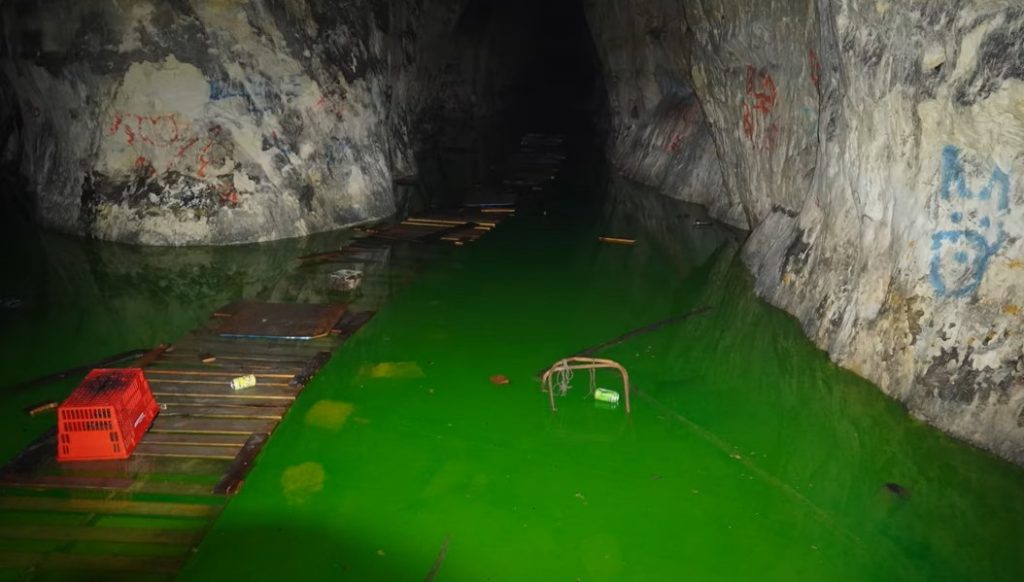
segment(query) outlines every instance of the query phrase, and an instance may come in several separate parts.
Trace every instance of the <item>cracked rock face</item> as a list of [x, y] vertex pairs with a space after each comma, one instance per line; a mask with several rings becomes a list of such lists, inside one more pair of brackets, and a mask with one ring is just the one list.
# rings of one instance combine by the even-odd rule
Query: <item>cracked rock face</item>
[[[874, 381], [918, 416], [952, 434], [1024, 464], [1024, 324], [1024, 180], [1024, 9], [1005, 3], [974, 1], [777, 0], [753, 3], [725, 0], [696, 3], [649, 0], [640, 3], [596, 2], [587, 8], [605, 64], [617, 132], [610, 149], [622, 171], [677, 197], [706, 204], [718, 218], [753, 230], [743, 252], [762, 296], [798, 317], [809, 336], [839, 363]], [[666, 77], [694, 94], [702, 109], [689, 120], [667, 114]]]
[[[37, 193], [37, 215], [50, 228], [111, 240], [164, 245], [237, 243], [296, 236], [387, 216], [395, 209], [392, 178], [413, 172], [407, 119], [418, 42], [414, 25], [445, 3], [359, 1], [342, 3], [280, 2], [138, 0], [130, 2], [6, 2], [1, 11], [7, 44], [0, 65], [20, 113], [21, 170]], [[444, 31], [444, 9], [437, 28]]]

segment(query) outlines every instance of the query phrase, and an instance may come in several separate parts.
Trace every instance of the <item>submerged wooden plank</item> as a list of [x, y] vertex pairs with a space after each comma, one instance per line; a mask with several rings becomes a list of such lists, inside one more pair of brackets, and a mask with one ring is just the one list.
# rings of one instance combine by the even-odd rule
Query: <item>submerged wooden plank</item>
[[[241, 356], [252, 355], [281, 357], [286, 356], [296, 356], [300, 358], [309, 353], [314, 353], [331, 341], [325, 337], [306, 340], [275, 340], [259, 337], [220, 337], [212, 335], [194, 338], [180, 346], [181, 353], [188, 354], [193, 352], [197, 355], [201, 352], [209, 352], [215, 355], [236, 355]], [[335, 320], [329, 325], [334, 326]]]
[[27, 511], [116, 515], [175, 517], [209, 517], [219, 513], [222, 505], [186, 503], [133, 501], [129, 500], [35, 497], [22, 496], [18, 497], [0, 496], [0, 511]]
[[370, 321], [375, 316], [376, 311], [349, 312], [338, 322], [333, 331], [340, 336], [342, 341], [349, 338]]
[[222, 321], [218, 332], [221, 336], [244, 337], [267, 337], [295, 339], [308, 339], [326, 336], [345, 310], [345, 304], [303, 304], [252, 302], [246, 302], [237, 307], [232, 315]]
[[168, 432], [217, 434], [249, 434], [259, 432], [270, 432], [278, 424], [276, 420], [222, 419], [208, 419], [192, 417], [170, 417], [158, 416], [150, 430], [155, 433]]
[[104, 479], [104, 477], [70, 476], [63, 475], [9, 474], [0, 483], [4, 487], [16, 487], [43, 490], [83, 490], [146, 493], [169, 495], [183, 495], [199, 497], [210, 495], [210, 486], [199, 483], [140, 481], [129, 479]]
[[[267, 354], [256, 354], [252, 351], [231, 351], [219, 350], [215, 353], [208, 350], [201, 350], [201, 346], [197, 345], [172, 356], [166, 356], [153, 364], [160, 366], [172, 364], [183, 364], [187, 363], [205, 369], [230, 366], [243, 367], [257, 366], [269, 368], [294, 367], [301, 367], [309, 356], [303, 355], [294, 356]], [[217, 360], [207, 364], [200, 361], [200, 356], [207, 354], [214, 356]]]
[[171, 396], [192, 395], [210, 398], [237, 399], [241, 400], [250, 399], [261, 399], [294, 400], [299, 391], [293, 387], [287, 388], [266, 387], [258, 385], [244, 390], [236, 391], [227, 386], [219, 387], [208, 385], [161, 385], [153, 388], [153, 393], [159, 403], [163, 397]]
[[[207, 476], [220, 474], [225, 469], [225, 459], [203, 458], [194, 455], [190, 458], [164, 458], [133, 454], [130, 458], [121, 460], [95, 461], [58, 462], [52, 452], [36, 459], [34, 464], [20, 467], [18, 471], [7, 471], [0, 478], [0, 483], [24, 481], [28, 477], [35, 476], [66, 480], [73, 485], [81, 479], [86, 479], [85, 484], [94, 487], [96, 482], [104, 483], [101, 488], [123, 489], [128, 482], [143, 480], [167, 482], [193, 482]], [[242, 445], [234, 443], [229, 450], [236, 450]], [[215, 446], [199, 442], [193, 446]], [[149, 442], [150, 438], [144, 438], [140, 445]]]
[[242, 485], [245, 477], [250, 469], [252, 464], [269, 437], [266, 433], [252, 434], [240, 453], [218, 483], [213, 489], [214, 494], [226, 495], [236, 493]]
[[306, 385], [312, 378], [329, 360], [331, 356], [331, 352], [322, 352], [312, 359], [302, 371], [295, 375], [294, 379], [290, 382], [290, 386], [300, 389]]
[[147, 528], [76, 526], [9, 525], [8, 525], [0, 525], [0, 539], [20, 539], [70, 541], [94, 541], [128, 543], [145, 543], [179, 545], [191, 545], [199, 540], [202, 535], [202, 530], [157, 529]]
[[252, 396], [248, 398], [226, 398], [222, 396], [208, 396], [193, 394], [165, 394], [156, 398], [161, 405], [166, 405], [169, 411], [172, 405], [178, 404], [192, 406], [241, 406], [253, 408], [270, 407], [268, 408], [282, 407], [286, 408], [291, 404], [291, 399], [284, 399], [268, 397]]
[[169, 444], [151, 443], [143, 442], [138, 445], [132, 455], [143, 457], [215, 460], [232, 461], [242, 447], [207, 446], [181, 443]]
[[[176, 369], [161, 369], [152, 367], [146, 370], [145, 374], [148, 379], [167, 377], [172, 379], [181, 378], [214, 378], [220, 381], [228, 381], [237, 375], [236, 373], [217, 371], [188, 370]], [[290, 380], [294, 374], [253, 371], [249, 372], [259, 379], [281, 379]]]
[[184, 565], [185, 557], [149, 556], [125, 556], [90, 554], [44, 553], [12, 552], [0, 551], [0, 563], [10, 568], [14, 567], [27, 568], [36, 567], [43, 570], [59, 570], [119, 572], [136, 572], [148, 574], [174, 574]]
[[171, 445], [184, 444], [209, 447], [241, 448], [249, 436], [246, 435], [200, 434], [178, 433], [148, 433], [142, 442], [153, 445]]
[[[147, 379], [151, 385], [156, 385], [160, 386], [169, 385], [196, 385], [225, 386], [230, 388], [230, 378], [220, 379], [192, 380], [194, 379], [147, 377]], [[287, 382], [276, 381], [272, 379], [271, 381], [259, 382], [258, 386], [269, 387], [287, 387], [291, 384]]]
[[207, 404], [197, 405], [188, 405], [176, 403], [167, 403], [165, 408], [160, 414], [165, 417], [173, 417], [177, 416], [188, 417], [217, 418], [265, 419], [280, 420], [287, 410], [288, 406], [253, 406], [231, 405], [211, 405]]

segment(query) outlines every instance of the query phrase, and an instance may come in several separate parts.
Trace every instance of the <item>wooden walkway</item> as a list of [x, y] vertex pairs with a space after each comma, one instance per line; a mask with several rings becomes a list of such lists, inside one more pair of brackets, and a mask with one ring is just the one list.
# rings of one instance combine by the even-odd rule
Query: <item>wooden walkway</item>
[[430, 242], [438, 240], [448, 242], [459, 246], [475, 241], [498, 226], [507, 217], [514, 215], [515, 211], [513, 207], [497, 207], [495, 208], [461, 208], [456, 210], [432, 212], [409, 218], [382, 230], [372, 230], [372, 238], [382, 241]]
[[[306, 384], [337, 349], [374, 315], [370, 312], [343, 314], [339, 307], [257, 304], [258, 323], [275, 324], [273, 334], [282, 333], [286, 323], [327, 334], [313, 340], [255, 339], [222, 336], [222, 331], [253, 331], [253, 322], [231, 321], [255, 305], [238, 304], [217, 312], [207, 323], [172, 346], [153, 351], [135, 365], [143, 367], [161, 411], [129, 460], [56, 463], [56, 429], [42, 436], [0, 471], [0, 577], [10, 574], [21, 579], [67, 575], [76, 578], [130, 577], [134, 579], [173, 578], [213, 523], [231, 495], [239, 490], [257, 454]], [[252, 373], [257, 377], [257, 386], [236, 392], [228, 384], [233, 377]], [[286, 321], [267, 321], [275, 311], [287, 312]]]

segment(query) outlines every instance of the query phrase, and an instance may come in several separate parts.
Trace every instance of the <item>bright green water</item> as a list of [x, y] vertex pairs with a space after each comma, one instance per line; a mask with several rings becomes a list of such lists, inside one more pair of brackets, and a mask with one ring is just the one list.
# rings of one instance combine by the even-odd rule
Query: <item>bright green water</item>
[[[423, 579], [438, 560], [437, 580], [1020, 580], [1024, 576], [1024, 472], [913, 421], [870, 384], [834, 366], [805, 339], [795, 321], [752, 296], [750, 277], [735, 257], [737, 247], [718, 231], [681, 229], [674, 243], [631, 222], [585, 213], [574, 220], [561, 214], [518, 216], [470, 247], [440, 251], [311, 382], [272, 438], [251, 474], [186, 568], [184, 579]], [[231, 249], [184, 251], [130, 249], [45, 236], [46, 265], [31, 253], [11, 261], [34, 270], [21, 293], [37, 297], [31, 307], [2, 315], [3, 384], [118, 351], [173, 339], [205, 318], [209, 310], [235, 297], [310, 298], [313, 278], [295, 273], [293, 256], [338, 243], [335, 236]], [[586, 376], [581, 373], [556, 414], [550, 412], [535, 375], [559, 358], [654, 321], [704, 305], [713, 311], [602, 352], [627, 366], [635, 388], [632, 417], [585, 400]], [[72, 383], [8, 397], [0, 419], [9, 428], [2, 452], [9, 457], [53, 419], [24, 419], [19, 406], [67, 390]], [[636, 234], [636, 247], [600, 245], [596, 234]], [[886, 481], [902, 484], [910, 493], [900, 498], [883, 488]], [[631, 225], [629, 233], [598, 228], [604, 220]], [[615, 376], [600, 374], [598, 385], [619, 389]], [[493, 386], [489, 376], [508, 375], [509, 386]]]

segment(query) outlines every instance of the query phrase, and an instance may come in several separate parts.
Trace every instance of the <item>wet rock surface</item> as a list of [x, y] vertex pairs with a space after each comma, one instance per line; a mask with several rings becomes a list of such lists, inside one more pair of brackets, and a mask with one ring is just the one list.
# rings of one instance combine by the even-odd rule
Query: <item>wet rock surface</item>
[[109, 240], [162, 245], [238, 243], [295, 236], [385, 217], [396, 209], [393, 178], [415, 173], [410, 125], [417, 103], [417, 50], [428, 41], [415, 25], [429, 19], [440, 32], [457, 13], [448, 2], [237, 2], [170, 2], [156, 0], [125, 3], [9, 2], [1, 9], [7, 43], [0, 64], [18, 122], [6, 145], [5, 160], [20, 156], [20, 168], [36, 195], [36, 214], [50, 228]]
[[[610, 149], [622, 172], [682, 199], [706, 204], [715, 217], [753, 230], [743, 252], [762, 296], [798, 317], [809, 336], [837, 362], [874, 381], [918, 416], [954, 435], [1024, 464], [1024, 359], [1020, 299], [1024, 281], [1022, 190], [1018, 177], [1024, 169], [1024, 86], [1021, 64], [1024, 11], [1007, 3], [918, 1], [908, 3], [828, 0], [745, 3], [731, 0], [691, 3], [652, 0], [644, 2], [599, 2], [588, 6], [588, 15], [604, 60], [616, 134]], [[691, 92], [699, 110], [674, 115], [664, 112]]]

